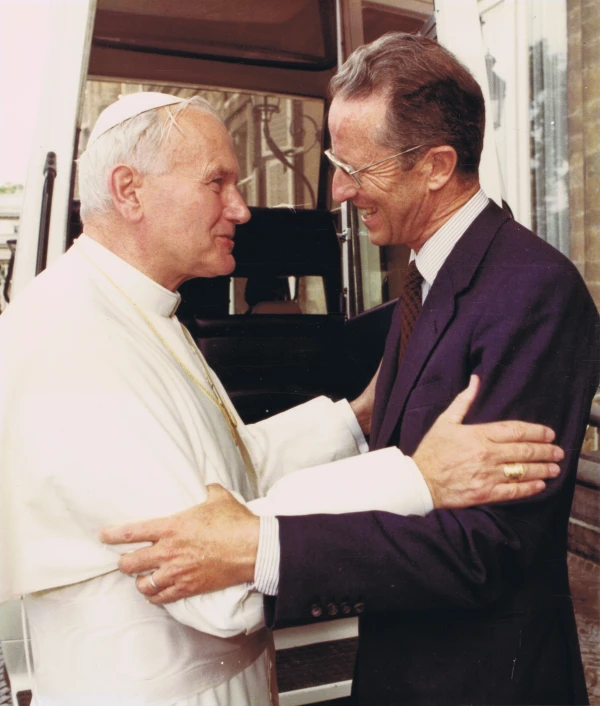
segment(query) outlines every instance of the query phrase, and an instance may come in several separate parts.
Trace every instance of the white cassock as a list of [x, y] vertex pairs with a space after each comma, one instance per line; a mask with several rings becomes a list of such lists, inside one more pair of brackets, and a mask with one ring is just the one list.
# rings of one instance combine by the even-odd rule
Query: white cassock
[[[41, 706], [244, 706], [273, 702], [271, 640], [263, 622], [262, 595], [243, 585], [159, 607], [152, 606], [136, 591], [134, 580], [114, 570], [121, 552], [132, 547], [106, 547], [98, 541], [99, 530], [108, 525], [169, 515], [206, 500], [206, 483], [219, 483], [248, 501], [255, 496], [240, 453], [222, 411], [180, 365], [173, 352], [203, 387], [209, 385], [199, 356], [174, 315], [179, 298], [86, 236], [37, 278], [0, 317], [0, 601], [25, 594], [32, 636], [36, 689]], [[262, 498], [250, 504], [258, 515], [374, 509], [423, 514], [428, 508], [424, 481], [411, 462], [393, 448], [357, 458], [357, 443], [339, 407], [326, 398], [319, 398], [266, 421], [238, 428], [252, 459]], [[349, 460], [288, 476], [290, 472], [339, 459]], [[213, 376], [224, 400], [232, 408], [224, 390]]]

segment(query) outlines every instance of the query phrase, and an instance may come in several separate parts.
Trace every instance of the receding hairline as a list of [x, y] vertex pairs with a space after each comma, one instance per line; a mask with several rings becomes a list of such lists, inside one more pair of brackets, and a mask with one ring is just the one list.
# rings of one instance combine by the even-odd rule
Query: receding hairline
[[[381, 114], [378, 118], [378, 123], [375, 125], [376, 129], [374, 137], [378, 143], [382, 135], [387, 128], [388, 116], [387, 108], [390, 109], [390, 100], [392, 96], [392, 91], [390, 86], [377, 86], [371, 91], [362, 93], [358, 95], [352, 94], [345, 95], [342, 91], [338, 91], [333, 96], [329, 108], [328, 117], [332, 107], [336, 101], [340, 103], [354, 104], [365, 103], [369, 101], [381, 100], [386, 105], [386, 111]], [[381, 141], [381, 146], [386, 146], [385, 141]]]

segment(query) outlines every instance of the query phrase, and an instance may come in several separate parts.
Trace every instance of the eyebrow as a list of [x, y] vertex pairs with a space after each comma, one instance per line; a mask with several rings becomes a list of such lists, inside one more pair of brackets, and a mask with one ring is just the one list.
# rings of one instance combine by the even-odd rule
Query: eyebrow
[[216, 165], [208, 169], [206, 173], [205, 178], [211, 180], [218, 178], [225, 178], [229, 177], [233, 178], [237, 182], [239, 178], [239, 170], [226, 167], [222, 165]]

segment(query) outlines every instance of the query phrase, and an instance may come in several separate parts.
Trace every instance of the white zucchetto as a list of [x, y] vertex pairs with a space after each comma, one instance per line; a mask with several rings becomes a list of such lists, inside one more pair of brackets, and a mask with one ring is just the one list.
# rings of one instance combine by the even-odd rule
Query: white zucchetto
[[103, 110], [99, 116], [91, 133], [87, 145], [87, 149], [103, 134], [120, 123], [147, 111], [182, 102], [186, 99], [171, 94], [154, 92], [140, 92], [123, 96]]

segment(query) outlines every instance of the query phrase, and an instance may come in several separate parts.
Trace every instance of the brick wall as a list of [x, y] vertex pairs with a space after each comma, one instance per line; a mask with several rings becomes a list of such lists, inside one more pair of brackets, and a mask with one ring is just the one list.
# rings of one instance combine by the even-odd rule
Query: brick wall
[[600, 307], [600, 17], [597, 0], [568, 0], [568, 113], [570, 183], [569, 187], [570, 207], [570, 256], [583, 275], [594, 298], [596, 305]]

